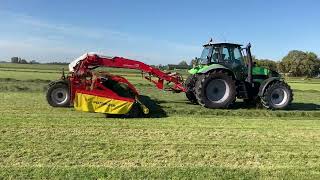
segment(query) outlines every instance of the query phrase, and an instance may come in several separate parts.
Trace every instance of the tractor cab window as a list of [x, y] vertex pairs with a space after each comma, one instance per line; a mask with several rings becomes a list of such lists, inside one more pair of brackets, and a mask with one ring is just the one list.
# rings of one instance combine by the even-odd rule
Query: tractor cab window
[[200, 63], [203, 64], [210, 64], [211, 62], [210, 63], [210, 59], [212, 52], [212, 47], [208, 46], [206, 47], [204, 47], [204, 48], [201, 55], [200, 59]]
[[211, 62], [218, 63], [219, 61], [220, 48], [218, 47], [216, 48], [214, 48], [211, 59]]
[[222, 61], [225, 62], [231, 62], [232, 60], [230, 54], [229, 48], [224, 47], [222, 50], [222, 55], [221, 53], [222, 57]]
[[233, 52], [234, 60], [236, 64], [243, 64], [244, 62], [243, 63], [243, 58], [241, 52], [242, 51], [238, 48], [234, 48]]
[[243, 61], [240, 49], [236, 47], [223, 47], [222, 49], [221, 58], [222, 62], [231, 65], [233, 67], [240, 65], [244, 62]]

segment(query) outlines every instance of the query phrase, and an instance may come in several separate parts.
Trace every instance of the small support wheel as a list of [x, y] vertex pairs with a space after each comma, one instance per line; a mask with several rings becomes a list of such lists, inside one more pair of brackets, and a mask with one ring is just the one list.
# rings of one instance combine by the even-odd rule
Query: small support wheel
[[64, 83], [58, 82], [59, 83], [55, 83], [48, 88], [46, 96], [48, 103], [53, 107], [69, 107], [70, 105], [70, 91], [68, 85]]

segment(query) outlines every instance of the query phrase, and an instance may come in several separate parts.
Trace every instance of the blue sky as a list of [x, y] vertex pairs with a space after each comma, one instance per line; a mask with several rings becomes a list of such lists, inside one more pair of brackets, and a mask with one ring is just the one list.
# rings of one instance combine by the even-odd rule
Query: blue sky
[[136, 59], [152, 64], [159, 64], [176, 63], [182, 60], [189, 60], [200, 55], [203, 43], [207, 42], [211, 36], [215, 41], [226, 41], [244, 44], [251, 42], [253, 46], [253, 54], [260, 58], [279, 60], [290, 50], [296, 49], [315, 52], [320, 55], [320, 1], [314, 0], [270, 0], [266, 1], [260, 0], [246, 0], [240, 1], [236, 0], [222, 1], [211, 0], [193, 1], [184, 0], [178, 1], [163, 0], [159, 1], [137, 0], [90, 0], [73, 0], [0, 0], [0, 60], [8, 60], [13, 56], [19, 56], [30, 60], [34, 59], [40, 61], [69, 61], [86, 52], [98, 52], [109, 55], [121, 56]]

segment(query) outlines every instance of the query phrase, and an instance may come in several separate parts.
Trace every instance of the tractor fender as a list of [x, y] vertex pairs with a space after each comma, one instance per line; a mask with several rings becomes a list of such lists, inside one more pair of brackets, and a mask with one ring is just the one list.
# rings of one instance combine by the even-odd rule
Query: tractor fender
[[224, 69], [229, 70], [229, 69], [222, 65], [218, 64], [214, 64], [210, 65], [199, 70], [198, 73], [204, 74], [210, 71], [217, 69]]
[[205, 74], [214, 70], [223, 70], [227, 72], [231, 75], [232, 75], [233, 78], [236, 79], [235, 74], [228, 68], [222, 65], [218, 64], [215, 64], [211, 65], [202, 69], [203, 70], [198, 71], [198, 74]]
[[268, 85], [275, 81], [281, 81], [281, 78], [279, 77], [272, 77], [267, 79], [262, 82], [259, 88], [259, 91], [258, 96], [261, 96], [259, 97], [263, 96], [264, 93]]

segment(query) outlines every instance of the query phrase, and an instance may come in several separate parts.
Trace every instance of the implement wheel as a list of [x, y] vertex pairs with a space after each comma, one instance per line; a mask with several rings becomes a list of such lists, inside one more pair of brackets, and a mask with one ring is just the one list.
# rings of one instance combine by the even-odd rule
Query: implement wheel
[[70, 105], [70, 93], [68, 85], [64, 83], [58, 82], [59, 83], [55, 83], [48, 88], [46, 96], [47, 100], [49, 104], [50, 105], [54, 107], [69, 107]]

